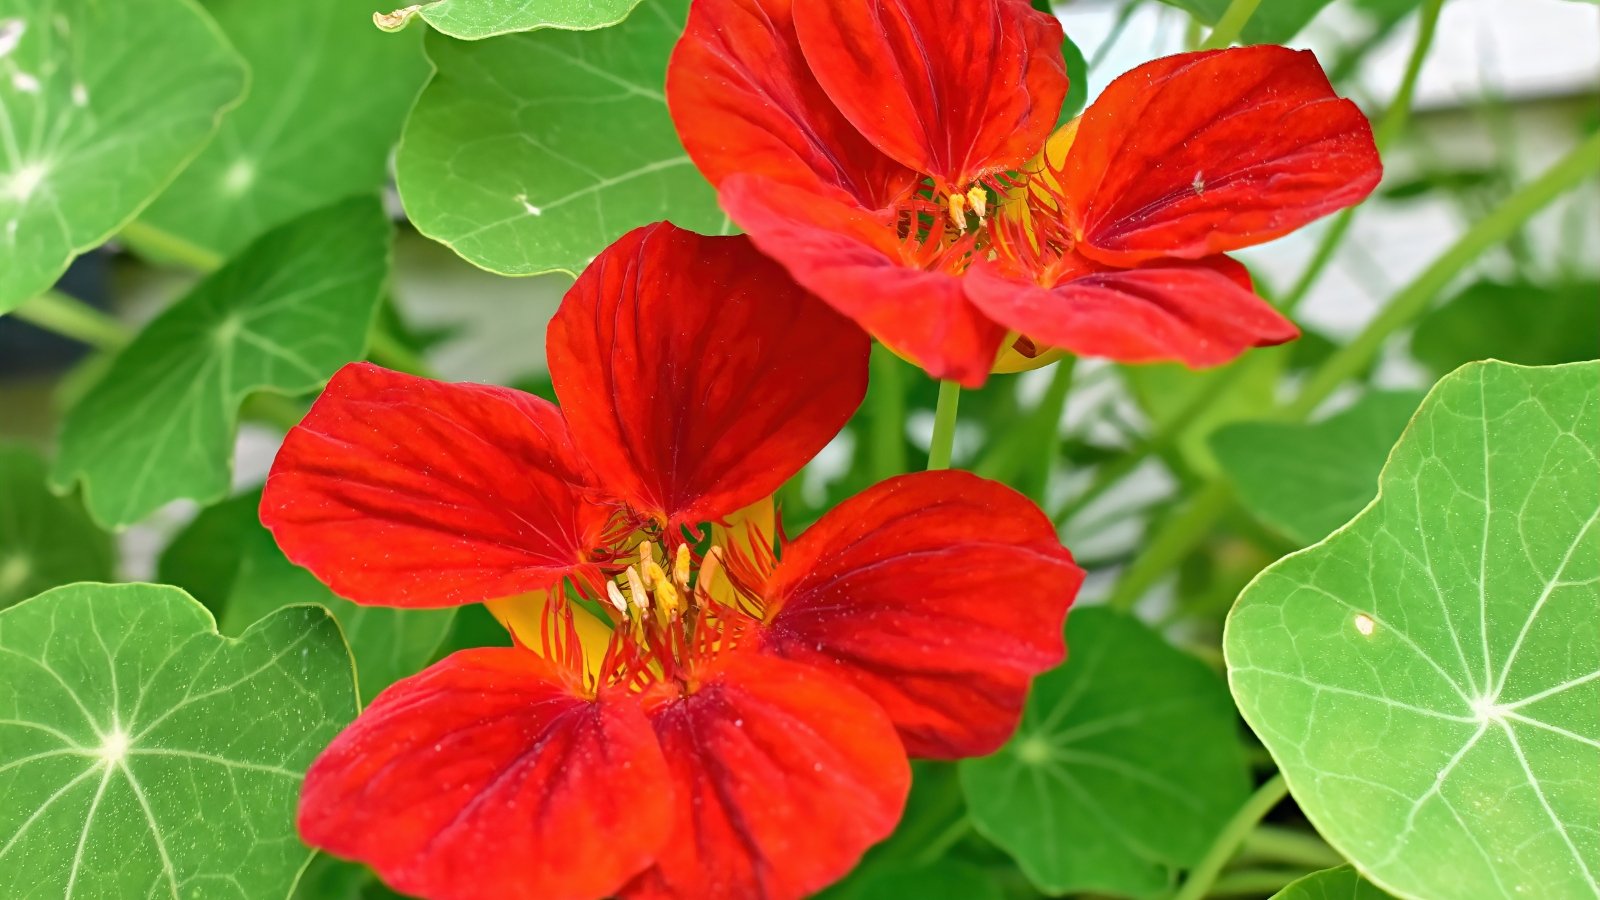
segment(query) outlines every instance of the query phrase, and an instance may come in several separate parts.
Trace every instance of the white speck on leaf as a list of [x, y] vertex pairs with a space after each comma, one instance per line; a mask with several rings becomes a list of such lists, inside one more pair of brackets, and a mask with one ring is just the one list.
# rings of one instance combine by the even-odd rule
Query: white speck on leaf
[[5, 57], [15, 50], [26, 30], [26, 21], [17, 17], [0, 21], [0, 58]]
[[1369, 616], [1363, 613], [1358, 613], [1354, 618], [1354, 624], [1357, 631], [1364, 636], [1369, 636], [1373, 634], [1375, 630], [1375, 621]]
[[27, 72], [17, 71], [12, 74], [11, 81], [14, 88], [20, 92], [30, 94], [38, 93], [40, 89], [40, 83], [37, 78]]

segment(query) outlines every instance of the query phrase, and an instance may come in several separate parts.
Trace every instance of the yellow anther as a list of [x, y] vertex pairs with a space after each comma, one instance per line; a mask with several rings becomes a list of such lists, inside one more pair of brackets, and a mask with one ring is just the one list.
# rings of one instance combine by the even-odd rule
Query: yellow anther
[[626, 617], [627, 611], [627, 605], [625, 599], [617, 585], [614, 581], [606, 581], [606, 591], [607, 597], [611, 604], [621, 613]]
[[948, 198], [949, 216], [960, 232], [964, 233], [967, 227], [966, 213], [965, 211], [968, 198], [961, 194], [951, 194]]
[[691, 553], [687, 544], [679, 544], [677, 550], [673, 572], [673, 581], [680, 590], [687, 591], [689, 578], [691, 573]]
[[672, 584], [665, 571], [653, 560], [643, 561], [640, 567], [643, 581], [647, 589], [658, 592], [664, 588], [670, 588]]
[[633, 566], [629, 566], [624, 573], [629, 589], [629, 598], [635, 608], [641, 612], [647, 611], [649, 607], [649, 595], [642, 578], [637, 568]]
[[981, 221], [985, 218], [987, 211], [988, 193], [981, 185], [975, 185], [967, 191], [965, 198], [971, 206], [973, 212]]
[[639, 546], [639, 563], [638, 567], [644, 580], [644, 584], [647, 588], [651, 586], [652, 568], [656, 568], [654, 562], [654, 546], [653, 542], [646, 541]]
[[677, 589], [663, 580], [657, 583], [655, 590], [655, 598], [657, 605], [657, 611], [669, 618], [676, 618], [679, 613], [681, 606]]

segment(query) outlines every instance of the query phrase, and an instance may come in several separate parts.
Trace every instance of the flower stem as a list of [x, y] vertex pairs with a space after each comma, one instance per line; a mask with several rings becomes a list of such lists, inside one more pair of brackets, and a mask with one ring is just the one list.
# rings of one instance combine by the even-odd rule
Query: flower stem
[[[1412, 282], [1403, 287], [1355, 339], [1335, 351], [1314, 372], [1297, 398], [1270, 416], [1278, 420], [1297, 421], [1305, 419], [1346, 380], [1363, 370], [1376, 356], [1390, 335], [1425, 312], [1436, 295], [1482, 254], [1517, 231], [1532, 215], [1600, 169], [1600, 132], [1591, 135], [1532, 182], [1521, 188], [1489, 215], [1479, 220]], [[1181, 563], [1210, 532], [1211, 525], [1228, 509], [1231, 492], [1225, 481], [1214, 479], [1193, 496], [1184, 511], [1166, 521], [1148, 541], [1149, 549], [1128, 568], [1109, 600], [1113, 606], [1128, 608], [1171, 567]]]
[[905, 413], [905, 364], [882, 344], [874, 344], [870, 364], [871, 379], [868, 390], [870, 401], [870, 461], [874, 479], [879, 481], [905, 472], [907, 467], [904, 431]]
[[960, 385], [953, 381], [941, 381], [936, 406], [934, 426], [929, 449], [928, 470], [949, 469], [952, 456], [958, 407], [960, 396]]
[[[1418, 33], [1399, 89], [1374, 129], [1374, 140], [1380, 152], [1388, 147], [1409, 121], [1417, 80], [1434, 38], [1437, 24], [1444, 0], [1427, 0], [1422, 9]], [[1292, 313], [1310, 292], [1340, 246], [1360, 206], [1353, 206], [1340, 213], [1325, 232], [1310, 261], [1281, 303], [1280, 308], [1286, 313]]]
[[1223, 828], [1202, 860], [1190, 873], [1172, 900], [1201, 900], [1215, 882], [1222, 869], [1238, 850], [1240, 845], [1265, 815], [1287, 795], [1288, 791], [1283, 775], [1278, 773], [1258, 788]]
[[1233, 0], [1218, 20], [1215, 27], [1200, 49], [1211, 50], [1226, 48], [1239, 38], [1245, 26], [1260, 4], [1261, 0]]
[[1323, 869], [1336, 867], [1345, 863], [1345, 858], [1317, 836], [1300, 830], [1261, 824], [1248, 835], [1241, 846], [1241, 856], [1247, 856], [1257, 861], [1308, 867], [1312, 869]]
[[101, 349], [119, 348], [129, 340], [129, 333], [123, 325], [111, 316], [73, 297], [52, 289], [27, 301], [13, 312], [17, 318], [44, 329]]
[[157, 261], [166, 260], [186, 268], [201, 272], [210, 272], [221, 267], [226, 260], [214, 251], [193, 243], [164, 230], [135, 219], [122, 229], [120, 236], [135, 248], [141, 248], [149, 252]]
[[374, 324], [369, 339], [369, 357], [376, 363], [390, 369], [425, 378], [436, 378], [427, 362], [398, 339], [383, 324]]

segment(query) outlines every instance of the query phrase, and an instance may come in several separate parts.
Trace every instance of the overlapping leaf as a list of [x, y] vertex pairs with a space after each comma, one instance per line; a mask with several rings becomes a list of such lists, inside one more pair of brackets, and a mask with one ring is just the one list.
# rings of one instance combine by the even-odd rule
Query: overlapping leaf
[[311, 855], [295, 836], [294, 813], [301, 779], [312, 758], [356, 712], [349, 659], [337, 626], [323, 609], [308, 606], [283, 609], [236, 640], [219, 636], [206, 610], [178, 589], [164, 586], [83, 584], [59, 588], [0, 612], [0, 797], [0, 894], [9, 897], [196, 897], [258, 900], [286, 897]]
[[187, 497], [207, 503], [227, 494], [234, 433], [239, 405], [253, 391], [298, 395], [315, 389], [341, 365], [362, 355], [373, 314], [389, 269], [390, 225], [376, 198], [356, 198], [316, 211], [266, 234], [150, 324], [118, 356], [101, 379], [67, 414], [53, 479], [61, 489], [83, 480], [85, 502], [93, 517], [110, 526], [136, 521], [170, 500]]
[[1313, 873], [1289, 885], [1274, 896], [1271, 900], [1390, 900], [1390, 896], [1363, 878], [1350, 865]]
[[1351, 408], [1312, 424], [1258, 421], [1236, 423], [1223, 427], [1212, 438], [1212, 449], [1223, 470], [1235, 486], [1243, 503], [1260, 518], [1303, 546], [1319, 541], [1359, 512], [1376, 494], [1377, 477], [1391, 448], [1417, 408], [1421, 395], [1408, 392], [1374, 392], [1361, 397]]
[[1249, 722], [1277, 760], [1297, 801], [1323, 836], [1380, 886], [1399, 895], [1444, 900], [1498, 896], [1573, 898], [1600, 894], [1600, 629], [1600, 362], [1536, 368], [1482, 362], [1462, 368], [1435, 386], [1383, 469], [1376, 501], [1328, 540], [1271, 566], [1245, 591], [1229, 618], [1225, 646], [1234, 696]]
[[1574, 281], [1549, 285], [1484, 281], [1471, 285], [1422, 320], [1411, 338], [1412, 354], [1439, 377], [1468, 362], [1489, 358], [1526, 365], [1549, 365], [1588, 360], [1600, 355], [1594, 336], [1600, 333], [1600, 282]]
[[426, 47], [437, 68], [406, 126], [397, 162], [397, 177], [405, 208], [417, 228], [481, 267], [504, 274], [525, 275], [558, 270], [576, 274], [612, 240], [636, 226], [663, 219], [706, 233], [727, 229], [714, 194], [684, 152], [667, 110], [663, 89], [666, 60], [683, 26], [687, 4], [684, 0], [645, 0], [623, 24], [594, 32], [541, 31], [470, 43], [430, 34]]
[[1138, 620], [1104, 608], [1080, 608], [1067, 617], [1067, 639], [1074, 652], [1065, 665], [1037, 679], [1016, 737], [994, 756], [962, 762], [959, 771], [976, 829], [1007, 851], [1037, 887], [1052, 894], [1074, 891], [1141, 897], [1169, 886], [1174, 870], [1198, 863], [1214, 836], [1248, 795], [1248, 773], [1236, 732], [1233, 709], [1221, 680], [1199, 661], [1175, 649]]
[[377, 16], [380, 26], [388, 30], [400, 29], [414, 16], [419, 16], [439, 31], [460, 39], [475, 40], [503, 34], [549, 28], [571, 30], [591, 30], [614, 25], [627, 17], [640, 0], [423, 0], [423, 2]]
[[54, 496], [47, 487], [45, 462], [37, 454], [20, 447], [0, 445], [0, 609], [49, 588], [75, 581], [106, 581], [113, 577], [115, 557], [111, 538], [91, 521], [76, 498]]
[[10, 0], [0, 7], [0, 261], [0, 314], [50, 287], [75, 255], [102, 243], [147, 204], [205, 144], [222, 112], [243, 94], [245, 69], [213, 22], [191, 0]]
[[252, 84], [247, 100], [226, 115], [213, 142], [141, 216], [133, 239], [157, 230], [164, 245], [175, 242], [221, 258], [228, 258], [263, 231], [346, 196], [377, 191], [387, 181], [387, 162], [406, 115], [428, 73], [418, 32], [389, 36], [372, 27], [370, 0], [281, 0], [269, 4], [248, 0], [220, 0], [207, 6], [251, 68]]

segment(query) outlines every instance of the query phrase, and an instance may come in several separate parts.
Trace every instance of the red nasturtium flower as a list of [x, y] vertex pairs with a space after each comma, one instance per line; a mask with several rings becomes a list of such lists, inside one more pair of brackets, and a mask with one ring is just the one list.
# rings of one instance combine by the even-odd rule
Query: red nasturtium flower
[[1052, 134], [1067, 86], [1060, 23], [1021, 0], [696, 0], [666, 76], [668, 104], [690, 157], [714, 185], [729, 216], [802, 284], [935, 376], [977, 386], [989, 372], [1021, 369], [1057, 350], [1134, 362], [1173, 360], [1200, 367], [1225, 362], [1249, 347], [1281, 343], [1298, 335], [1296, 328], [1255, 295], [1247, 271], [1222, 253], [1273, 239], [1367, 196], [1382, 171], [1367, 120], [1353, 104], [1336, 96], [1313, 55], [1271, 45], [1184, 54], [1148, 62], [1115, 80], [1081, 118]]
[[1061, 622], [1083, 576], [1042, 512], [1011, 489], [961, 472], [920, 473], [892, 479], [848, 500], [776, 552], [771, 494], [834, 436], [864, 395], [869, 338], [796, 284], [743, 238], [709, 238], [654, 224], [623, 236], [580, 276], [551, 324], [547, 350], [560, 407], [506, 388], [433, 382], [358, 363], [342, 370], [284, 444], [266, 484], [261, 516], [287, 555], [356, 603], [419, 607], [485, 602], [513, 632], [515, 646], [462, 651], [384, 691], [309, 769], [298, 824], [309, 844], [370, 864], [396, 888], [432, 898], [795, 898], [835, 880], [898, 821], [909, 785], [907, 754], [949, 759], [993, 751], [1014, 728], [1031, 677], [1062, 659]]

